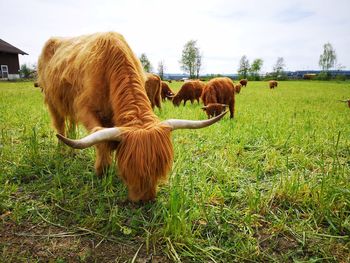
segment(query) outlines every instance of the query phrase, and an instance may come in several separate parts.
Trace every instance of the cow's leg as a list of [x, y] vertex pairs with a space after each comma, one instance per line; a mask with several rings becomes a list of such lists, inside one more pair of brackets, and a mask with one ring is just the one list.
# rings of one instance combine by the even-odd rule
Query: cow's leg
[[184, 99], [184, 107], [185, 105], [187, 100]]
[[[110, 166], [112, 162], [112, 158], [111, 154], [112, 150], [112, 146], [110, 142], [107, 142], [103, 143], [99, 143], [95, 145], [96, 153], [95, 170], [97, 175], [100, 176], [107, 171], [108, 167]], [[81, 121], [88, 131], [93, 132], [102, 129], [103, 124], [98, 115], [93, 113], [97, 111], [90, 110], [92, 109], [84, 108], [86, 109], [81, 109], [80, 114], [78, 117]]]
[[112, 150], [109, 142], [105, 143], [100, 143], [96, 145], [95, 144], [96, 154], [96, 159], [94, 167], [95, 167], [95, 171], [98, 176], [101, 176], [106, 173], [112, 162]]
[[48, 106], [52, 121], [52, 123], [57, 132], [58, 133], [64, 136], [65, 136], [65, 118], [59, 114], [55, 108], [49, 104]]
[[230, 114], [230, 118], [234, 118], [234, 110], [235, 106], [234, 108], [235, 101], [233, 99], [229, 105]]
[[155, 103], [158, 108], [161, 109], [161, 105], [160, 96], [156, 96], [155, 99]]

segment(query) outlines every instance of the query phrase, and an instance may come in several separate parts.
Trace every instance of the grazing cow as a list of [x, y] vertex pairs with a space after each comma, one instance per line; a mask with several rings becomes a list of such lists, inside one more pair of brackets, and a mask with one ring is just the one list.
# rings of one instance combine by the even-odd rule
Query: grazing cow
[[202, 95], [202, 99], [205, 106], [211, 103], [216, 103], [225, 104], [229, 106], [230, 114], [230, 118], [234, 118], [235, 96], [235, 89], [232, 80], [226, 77], [222, 77], [218, 78], [214, 78], [207, 83], [203, 91]]
[[350, 108], [350, 99], [346, 100], [338, 100], [341, 102], [346, 102], [347, 103], [349, 108]]
[[191, 102], [192, 105], [195, 99], [198, 103], [200, 102], [200, 98], [204, 87], [206, 87], [204, 83], [198, 80], [191, 80], [184, 83], [181, 88], [178, 92], [173, 98], [173, 103], [175, 106], [179, 106], [182, 100], [184, 101], [184, 107], [186, 103], [189, 99]]
[[219, 115], [223, 112], [226, 111], [226, 107], [228, 107], [229, 106], [225, 104], [215, 103], [209, 103], [207, 106], [203, 106], [202, 108], [206, 113], [208, 117], [208, 119], [212, 117], [218, 116]]
[[235, 85], [234, 84], [235, 93], [239, 94], [241, 90], [242, 85], [239, 83]]
[[278, 86], [278, 82], [275, 80], [271, 80], [270, 79], [269, 84], [270, 89], [273, 89]]
[[243, 86], [246, 87], [247, 85], [248, 80], [246, 79], [242, 79], [238, 82], [242, 85], [243, 88]]
[[171, 90], [169, 86], [166, 82], [162, 81], [161, 84], [161, 97], [164, 102], [166, 98], [170, 99], [174, 96], [174, 92]]
[[[209, 126], [223, 117], [224, 113], [212, 119], [203, 121], [173, 120], [160, 121], [153, 112], [145, 90], [145, 78], [141, 64], [124, 39], [122, 35], [112, 32], [69, 38], [51, 38], [45, 44], [38, 62], [39, 83], [43, 88], [44, 97], [50, 113], [54, 127], [58, 132], [57, 137], [66, 144], [74, 148], [83, 149], [92, 146], [96, 147], [96, 158], [95, 167], [97, 174], [101, 175], [112, 162], [112, 151], [116, 151], [116, 160], [118, 164], [119, 174], [128, 189], [128, 196], [131, 201], [145, 201], [155, 199], [158, 182], [164, 181], [168, 172], [171, 168], [173, 159], [173, 148], [170, 135], [172, 130], [189, 128], [194, 129]], [[73, 140], [65, 137], [65, 122], [72, 123], [82, 123], [91, 134], [81, 139]]]
[[161, 106], [161, 80], [159, 76], [155, 74], [150, 73], [146, 73], [146, 78], [145, 87], [147, 95], [151, 103], [152, 110], [156, 105], [160, 110]]

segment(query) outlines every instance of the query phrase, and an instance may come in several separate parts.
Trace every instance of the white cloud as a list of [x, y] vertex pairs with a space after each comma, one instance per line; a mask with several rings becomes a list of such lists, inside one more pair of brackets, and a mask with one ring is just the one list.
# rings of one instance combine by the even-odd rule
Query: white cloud
[[146, 53], [156, 70], [159, 61], [163, 59], [168, 72], [181, 72], [179, 62], [183, 45], [190, 39], [197, 40], [203, 54], [203, 64], [205, 73], [235, 73], [241, 56], [246, 54], [250, 61], [261, 57], [264, 61], [264, 71], [271, 70], [278, 57], [284, 57], [288, 69], [317, 69], [319, 56], [324, 43], [331, 42], [338, 55], [338, 62], [350, 69], [350, 54], [348, 50], [350, 43], [350, 18], [347, 13], [350, 7], [349, 0], [335, 0], [331, 1], [319, 0], [290, 1], [264, 0], [229, 1], [229, 0], [190, 1], [148, 0], [86, 1], [80, 0], [76, 1], [12, 0], [3, 5], [7, 11], [2, 14], [2, 32], [0, 38], [31, 54], [27, 56], [20, 56], [21, 63], [35, 63], [45, 41], [52, 36], [73, 36], [101, 31], [116, 31], [123, 34], [136, 54]]

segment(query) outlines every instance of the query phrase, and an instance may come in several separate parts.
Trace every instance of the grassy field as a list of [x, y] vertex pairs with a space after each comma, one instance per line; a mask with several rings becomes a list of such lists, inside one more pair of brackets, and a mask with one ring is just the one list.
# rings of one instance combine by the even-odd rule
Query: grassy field
[[[0, 82], [0, 262], [35, 262], [39, 261], [62, 262], [269, 262], [350, 262], [350, 108], [336, 100], [350, 98], [350, 82], [285, 81], [276, 90], [269, 90], [267, 82], [250, 82], [236, 98], [236, 117], [232, 121], [227, 116], [220, 122], [208, 128], [199, 130], [181, 130], [173, 132], [175, 159], [168, 184], [160, 186], [156, 202], [140, 205], [125, 203], [126, 189], [113, 169], [101, 180], [94, 175], [94, 149], [74, 150], [59, 148], [40, 90], [34, 87], [32, 82]], [[170, 102], [165, 102], [161, 111], [155, 110], [160, 119], [174, 118], [207, 119], [197, 103], [175, 108]], [[181, 83], [170, 83], [173, 89], [178, 90]], [[84, 128], [79, 129], [80, 134], [85, 134]]]

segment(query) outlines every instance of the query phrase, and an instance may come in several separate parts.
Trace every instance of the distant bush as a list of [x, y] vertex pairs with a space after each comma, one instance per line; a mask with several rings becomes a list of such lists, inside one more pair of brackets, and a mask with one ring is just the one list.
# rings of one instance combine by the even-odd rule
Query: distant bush
[[342, 75], [340, 74], [335, 76], [335, 80], [340, 81], [346, 81], [347, 80], [347, 76], [346, 75]]
[[31, 79], [32, 79], [36, 78], [37, 74], [37, 72], [35, 66], [32, 66], [32, 67], [26, 64], [22, 64], [20, 70], [20, 74], [22, 78]]
[[320, 72], [317, 76], [316, 79], [319, 80], [330, 80], [331, 78], [331, 74], [329, 72], [323, 71], [324, 72]]

